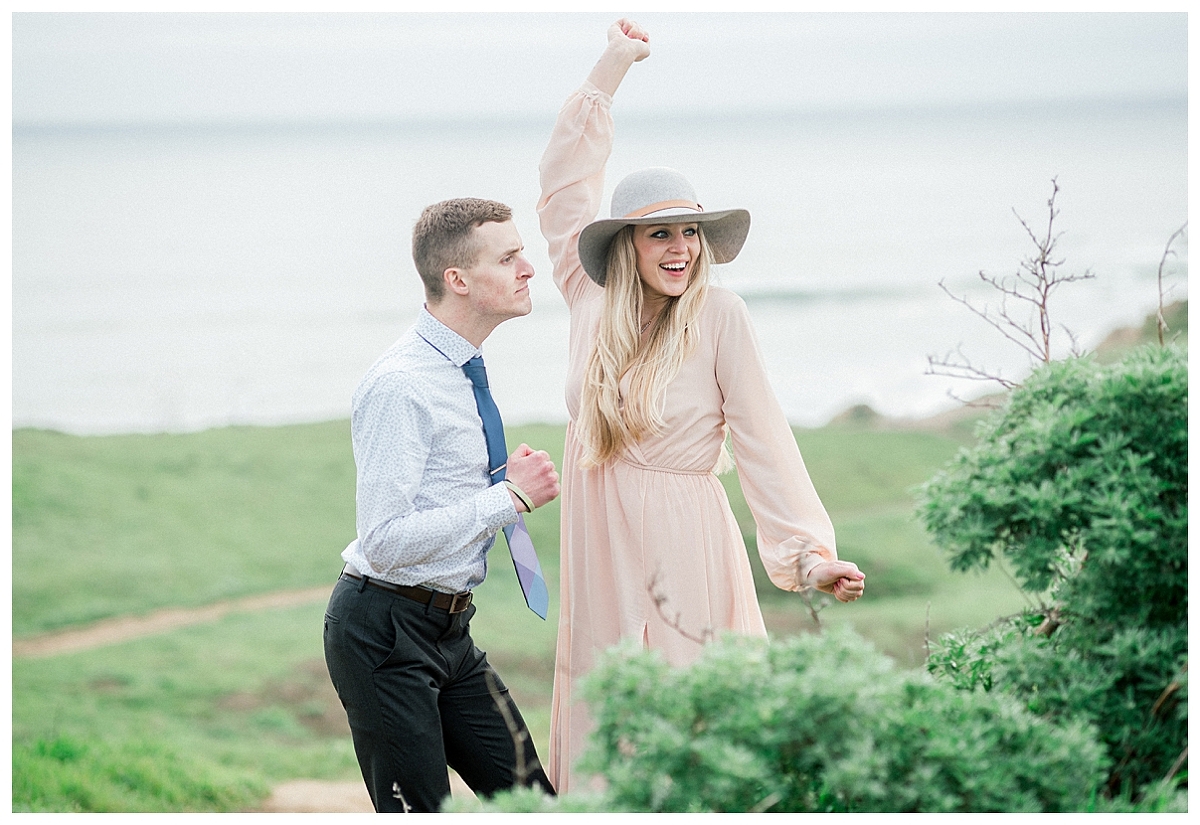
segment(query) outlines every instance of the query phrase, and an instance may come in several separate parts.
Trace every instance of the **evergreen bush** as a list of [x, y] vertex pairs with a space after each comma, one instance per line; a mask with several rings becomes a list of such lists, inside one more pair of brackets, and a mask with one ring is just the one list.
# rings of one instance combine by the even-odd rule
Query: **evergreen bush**
[[1011, 394], [1005, 406], [982, 424], [976, 445], [963, 451], [925, 486], [919, 516], [955, 570], [981, 569], [1002, 558], [1039, 606], [986, 630], [946, 635], [931, 648], [929, 671], [963, 689], [1010, 693], [1039, 715], [1050, 720], [1082, 720], [1095, 724], [1109, 753], [1108, 797], [1128, 794], [1135, 798], [1164, 779], [1184, 777], [1187, 742], [1187, 362], [1184, 349], [1144, 347], [1115, 364], [1102, 365], [1084, 357], [1045, 364]]
[[[701, 659], [689, 668], [669, 668], [657, 653], [630, 646], [612, 650], [588, 678], [587, 691], [597, 726], [580, 769], [599, 773], [607, 784], [604, 796], [587, 798], [591, 810], [661, 812], [836, 811], [885, 812], [1086, 811], [1107, 771], [1104, 753], [1087, 723], [1055, 725], [1037, 717], [1008, 695], [958, 690], [919, 671], [902, 671], [849, 630], [775, 641], [728, 636], [706, 646]], [[585, 810], [578, 796], [553, 800], [525, 791], [486, 802], [486, 811]]]

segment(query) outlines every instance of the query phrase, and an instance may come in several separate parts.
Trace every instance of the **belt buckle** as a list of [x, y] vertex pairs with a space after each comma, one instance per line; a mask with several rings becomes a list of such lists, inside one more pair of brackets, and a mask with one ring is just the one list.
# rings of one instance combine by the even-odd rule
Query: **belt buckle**
[[452, 594], [450, 604], [448, 608], [448, 613], [453, 614], [459, 613], [464, 611], [470, 606], [472, 599], [472, 593], [469, 591], [462, 593], [458, 593]]

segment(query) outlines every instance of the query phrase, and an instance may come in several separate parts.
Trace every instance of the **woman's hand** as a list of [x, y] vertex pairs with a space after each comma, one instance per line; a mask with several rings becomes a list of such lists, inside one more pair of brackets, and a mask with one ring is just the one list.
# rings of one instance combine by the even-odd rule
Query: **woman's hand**
[[650, 52], [648, 33], [633, 21], [623, 18], [614, 23], [608, 28], [606, 49], [588, 76], [588, 81], [598, 89], [610, 96], [614, 95], [629, 67], [649, 56]]
[[812, 569], [808, 576], [808, 584], [823, 592], [831, 594], [841, 602], [851, 602], [861, 597], [865, 591], [865, 576], [854, 563], [845, 561], [835, 561], [831, 562], [823, 562]]
[[634, 62], [639, 62], [647, 57], [650, 53], [648, 33], [636, 22], [622, 17], [608, 28], [608, 45], [629, 50]]

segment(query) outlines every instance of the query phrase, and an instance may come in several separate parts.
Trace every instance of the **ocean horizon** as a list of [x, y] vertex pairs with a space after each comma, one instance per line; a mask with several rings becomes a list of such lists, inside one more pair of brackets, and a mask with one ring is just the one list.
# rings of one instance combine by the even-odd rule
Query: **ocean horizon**
[[[409, 231], [423, 205], [454, 196], [490, 197], [510, 204], [535, 271], [532, 315], [502, 324], [484, 345], [497, 401], [508, 423], [563, 422], [568, 314], [550, 279], [550, 266], [536, 220], [537, 164], [554, 114], [513, 121], [13, 125], [13, 427], [46, 427], [73, 433], [182, 432], [236, 424], [278, 424], [346, 418], [353, 389], [372, 361], [413, 322], [423, 296], [409, 256]], [[997, 304], [977, 273], [1011, 277], [1033, 248], [1019, 218], [1041, 233], [1054, 180], [1059, 188], [1055, 225], [1062, 272], [1095, 276], [1062, 286], [1051, 301], [1059, 355], [1068, 354], [1068, 331], [1088, 350], [1115, 328], [1138, 323], [1158, 305], [1157, 272], [1168, 237], [1187, 220], [1187, 100], [1083, 101], [1030, 105], [770, 112], [666, 118], [624, 117], [616, 105], [617, 143], [608, 168], [606, 195], [624, 174], [646, 165], [672, 165], [689, 175], [707, 209], [742, 206], [753, 214], [748, 245], [736, 261], [716, 268], [716, 281], [747, 300], [774, 387], [792, 424], [815, 427], [857, 403], [892, 417], [922, 418], [956, 406], [948, 391], [967, 397], [987, 387], [927, 374], [927, 358], [960, 349], [975, 364], [1018, 380], [1030, 369], [1027, 356], [939, 289], [939, 283], [979, 304]], [[1178, 244], [1166, 270], [1167, 302], [1187, 298], [1187, 246]]]

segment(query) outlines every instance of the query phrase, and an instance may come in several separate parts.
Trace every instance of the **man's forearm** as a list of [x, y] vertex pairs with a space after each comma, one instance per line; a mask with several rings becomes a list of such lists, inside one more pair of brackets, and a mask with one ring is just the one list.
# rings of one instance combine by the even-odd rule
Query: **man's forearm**
[[390, 512], [398, 515], [364, 513], [359, 519], [359, 549], [377, 572], [383, 573], [432, 563], [445, 558], [451, 558], [473, 544], [493, 535], [506, 525], [516, 521], [517, 514], [507, 487], [497, 484], [467, 499], [444, 507], [422, 510], [400, 507]]

